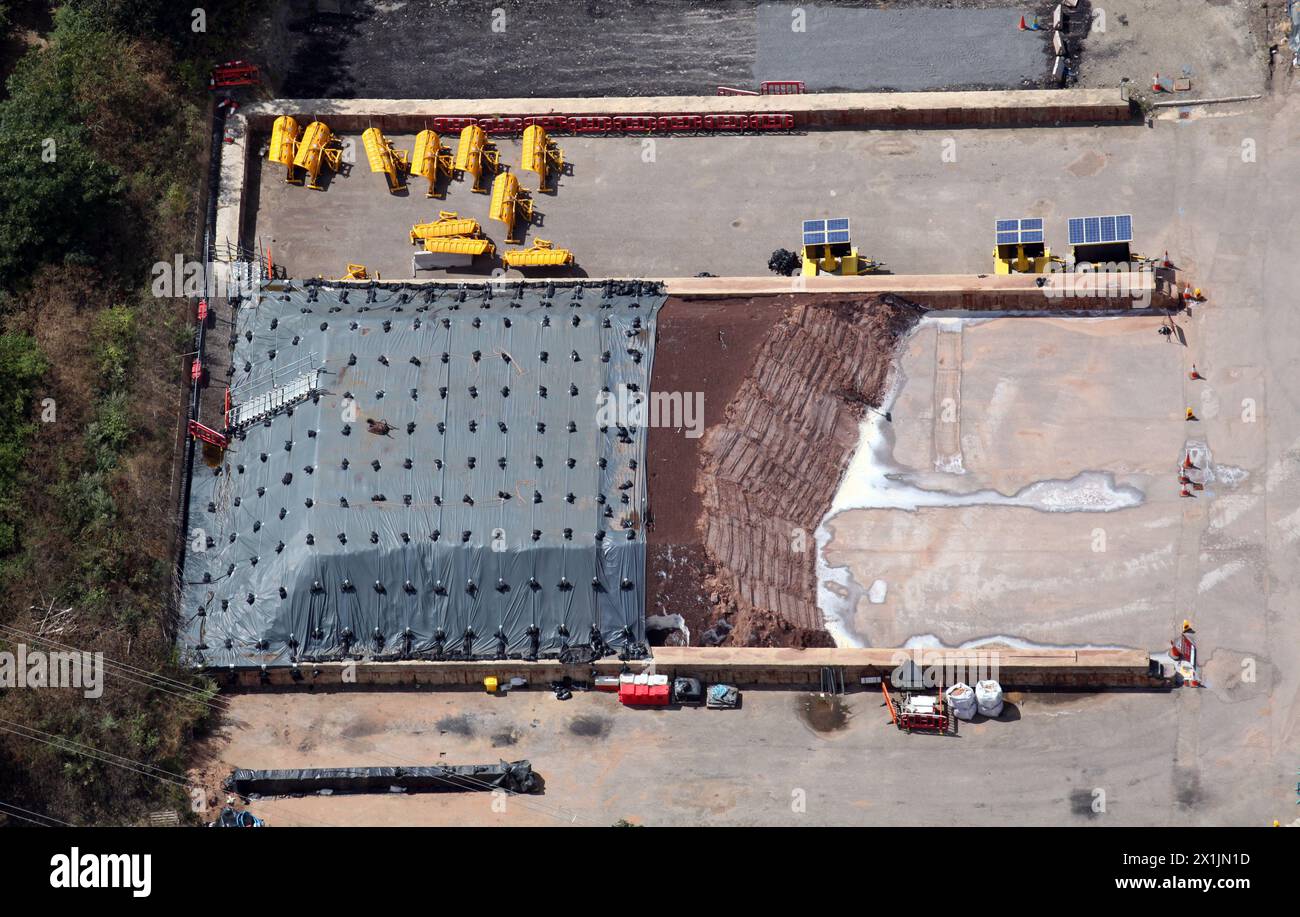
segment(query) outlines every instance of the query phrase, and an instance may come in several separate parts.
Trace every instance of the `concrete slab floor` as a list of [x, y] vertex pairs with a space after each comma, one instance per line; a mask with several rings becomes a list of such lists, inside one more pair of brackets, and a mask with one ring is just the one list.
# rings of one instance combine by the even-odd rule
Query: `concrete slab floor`
[[[294, 693], [234, 695], [220, 735], [204, 744], [202, 777], [218, 805], [223, 797], [215, 783], [232, 768], [453, 763], [528, 759], [545, 780], [544, 795], [495, 799], [488, 793], [311, 797], [252, 801], [248, 808], [274, 825], [608, 826], [621, 819], [645, 825], [1020, 825], [1265, 824], [1293, 808], [1288, 768], [1269, 769], [1268, 703], [1255, 686], [1233, 697], [1229, 716], [1218, 715], [1224, 702], [1216, 693], [1073, 695], [1012, 695], [1000, 719], [961, 724], [956, 737], [908, 735], [890, 725], [877, 691], [856, 691], [843, 700], [843, 727], [818, 732], [821, 718], [808, 715], [809, 694], [785, 691], [747, 691], [739, 711], [623, 709], [611, 694], [578, 694], [565, 703], [533, 689], [495, 698], [475, 692]], [[1204, 722], [1198, 748], [1187, 742], [1199, 719]]]
[[[993, 221], [1008, 216], [1044, 216], [1050, 246], [1065, 254], [1067, 217], [1099, 213], [1132, 212], [1138, 252], [1156, 256], [1168, 248], [1184, 256], [1190, 234], [1216, 238], [1224, 216], [1205, 204], [1215, 183], [1263, 181], [1266, 170], [1241, 161], [1243, 138], [1260, 137], [1265, 118], [1250, 110], [1243, 113], [1216, 111], [1189, 121], [1158, 120], [1154, 128], [1128, 127], [905, 131], [824, 131], [804, 135], [640, 138], [557, 138], [573, 168], [554, 194], [532, 194], [542, 223], [526, 229], [525, 244], [539, 236], [575, 251], [578, 272], [591, 276], [688, 277], [704, 270], [723, 277], [766, 275], [769, 255], [778, 247], [797, 249], [802, 218], [849, 216], [860, 253], [881, 260], [895, 273], [978, 273], [992, 270]], [[331, 177], [325, 193], [283, 183], [281, 169], [258, 160], [252, 171], [248, 238], [258, 240], [292, 276], [341, 276], [348, 262], [360, 262], [391, 280], [411, 277], [410, 226], [445, 209], [478, 218], [501, 252], [504, 225], [486, 220], [488, 195], [471, 193], [468, 182], [454, 182], [445, 200], [426, 200], [424, 180], [412, 177], [406, 196], [387, 194], [383, 177], [370, 172], [355, 138], [360, 163], [349, 174]], [[518, 168], [519, 141], [501, 140], [502, 161]], [[500, 263], [480, 258], [474, 276], [488, 276]], [[411, 136], [391, 137], [398, 148], [412, 149]], [[518, 173], [526, 189], [537, 187], [533, 173]], [[437, 270], [420, 275], [440, 279], [448, 274]]]
[[[896, 646], [915, 636], [934, 635], [949, 646], [1002, 633], [1038, 643], [1112, 645], [1159, 649], [1184, 613], [1174, 605], [1179, 578], [1189, 574], [1177, 561], [1185, 537], [1184, 514], [1199, 512], [1201, 503], [1247, 491], [1248, 479], [1200, 458], [1200, 468], [1214, 468], [1220, 476], [1193, 499], [1179, 497], [1178, 470], [1188, 439], [1200, 442], [1200, 424], [1185, 421], [1187, 352], [1156, 334], [1161, 320], [1152, 316], [1112, 319], [1008, 319], [924, 322], [910, 338], [897, 367], [899, 389], [892, 408], [893, 458], [904, 480], [935, 493], [962, 494], [991, 490], [1008, 497], [1039, 481], [1069, 481], [1086, 472], [1110, 474], [1116, 487], [1142, 494], [1140, 506], [1108, 512], [1066, 512], [1007, 506], [983, 506], [846, 510], [828, 521], [833, 535], [823, 555], [832, 566], [845, 566], [862, 592], [849, 626], [863, 645]], [[1206, 572], [1217, 580], [1259, 567], [1232, 547], [1217, 555], [1223, 565]], [[873, 604], [864, 593], [877, 581], [887, 584], [884, 600]], [[951, 392], [942, 382], [952, 372]], [[1260, 531], [1246, 533], [1257, 543]], [[956, 451], [943, 448], [949, 437]]]

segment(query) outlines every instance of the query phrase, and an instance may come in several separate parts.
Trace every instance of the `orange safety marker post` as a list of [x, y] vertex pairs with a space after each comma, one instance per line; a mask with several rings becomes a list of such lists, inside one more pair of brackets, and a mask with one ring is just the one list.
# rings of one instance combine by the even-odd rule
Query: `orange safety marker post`
[[897, 713], [892, 702], [887, 686], [886, 680], [882, 677], [881, 685], [886, 704], [890, 714], [892, 724], [897, 725], [898, 721]]

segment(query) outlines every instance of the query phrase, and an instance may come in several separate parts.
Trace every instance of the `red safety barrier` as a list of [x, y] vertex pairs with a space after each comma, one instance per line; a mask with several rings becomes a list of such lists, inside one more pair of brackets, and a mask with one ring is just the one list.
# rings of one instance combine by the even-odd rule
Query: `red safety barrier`
[[197, 314], [198, 322], [203, 324], [206, 320], [208, 315], [208, 304], [206, 299], [201, 299], [198, 304]]
[[747, 125], [747, 115], [722, 114], [720, 115], [706, 115], [702, 118], [704, 130], [729, 131], [743, 132]]
[[604, 116], [577, 116], [568, 118], [568, 130], [574, 133], [583, 134], [608, 133], [611, 126], [611, 118]]
[[435, 117], [432, 121], [434, 131], [440, 134], [444, 134], [450, 132], [458, 132], [467, 126], [477, 124], [477, 119], [473, 117]]
[[802, 94], [806, 93], [804, 81], [787, 80], [785, 81], [765, 81], [761, 83], [760, 89], [761, 95]]
[[749, 115], [748, 125], [749, 129], [761, 131], [772, 130], [792, 130], [795, 126], [795, 120], [793, 114], [781, 114], [770, 113], [766, 114]]
[[242, 60], [236, 60], [217, 65], [212, 68], [209, 84], [209, 89], [214, 89], [256, 85], [261, 82], [258, 67]]
[[222, 433], [207, 427], [191, 418], [188, 422], [188, 434], [201, 440], [224, 449], [228, 444], [228, 438]]
[[203, 370], [201, 359], [194, 359], [192, 366], [191, 377], [193, 382], [197, 382], [202, 378]]
[[502, 117], [500, 118], [486, 118], [478, 119], [478, 126], [490, 135], [522, 133], [524, 126], [524, 119], [520, 117]]
[[613, 124], [614, 130], [626, 133], [652, 133], [656, 127], [656, 118], [652, 116], [618, 116], [613, 118]]
[[530, 116], [524, 118], [524, 126], [538, 125], [545, 129], [548, 133], [552, 133], [567, 130], [570, 119], [567, 115], [544, 115], [540, 116]]
[[703, 118], [699, 115], [673, 115], [669, 116], [662, 116], [657, 119], [657, 130], [661, 132], [679, 132], [698, 131], [703, 128]]

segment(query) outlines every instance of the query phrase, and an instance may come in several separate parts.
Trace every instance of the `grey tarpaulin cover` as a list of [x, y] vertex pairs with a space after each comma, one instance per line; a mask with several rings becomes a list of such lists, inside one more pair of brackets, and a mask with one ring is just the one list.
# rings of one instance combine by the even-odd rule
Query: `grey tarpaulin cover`
[[198, 666], [274, 665], [345, 658], [557, 658], [580, 662], [603, 654], [644, 654], [645, 433], [632, 413], [597, 409], [604, 391], [634, 399], [648, 391], [661, 289], [650, 283], [373, 284], [279, 281], [264, 285], [240, 304], [232, 337], [231, 442], [224, 455], [210, 447], [195, 456], [182, 599], [181, 651]]

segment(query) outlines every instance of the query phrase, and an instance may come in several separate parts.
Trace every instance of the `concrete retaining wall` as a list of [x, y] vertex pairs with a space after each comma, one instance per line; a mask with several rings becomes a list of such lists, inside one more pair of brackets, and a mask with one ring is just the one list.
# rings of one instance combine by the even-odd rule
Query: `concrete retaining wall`
[[[1111, 286], [1097, 291], [1103, 295], [1071, 295], [1067, 283], [1078, 283], [1080, 275], [1067, 274], [1047, 275], [906, 275], [878, 274], [855, 277], [825, 276], [806, 278], [755, 277], [749, 278], [670, 278], [662, 281], [669, 295], [685, 298], [743, 297], [797, 293], [820, 294], [893, 294], [922, 304], [934, 310], [961, 312], [1073, 313], [1130, 312], [1139, 308], [1179, 308], [1177, 297], [1170, 295], [1164, 279], [1149, 272], [1123, 272], [1115, 274], [1089, 275]], [[1047, 282], [1041, 288], [1036, 284], [1041, 278]]]
[[357, 132], [373, 125], [391, 133], [410, 133], [425, 128], [430, 118], [441, 116], [495, 117], [563, 114], [573, 116], [791, 113], [798, 128], [966, 128], [1128, 123], [1135, 120], [1135, 112], [1117, 88], [962, 92], [853, 93], [813, 93], [773, 96], [678, 96], [611, 98], [420, 100], [364, 99], [338, 100], [276, 100], [249, 105], [242, 109], [254, 131], [266, 131], [276, 115], [291, 114], [301, 121], [320, 117], [336, 132]]
[[722, 681], [749, 687], [814, 687], [820, 684], [824, 667], [842, 670], [845, 686], [858, 685], [862, 677], [887, 677], [907, 658], [922, 668], [937, 666], [949, 671], [956, 666], [970, 672], [996, 664], [996, 677], [1006, 688], [1073, 688], [1096, 689], [1164, 686], [1162, 680], [1149, 678], [1149, 655], [1135, 650], [999, 650], [995, 651], [868, 649], [799, 649], [659, 647], [653, 659], [626, 663], [611, 658], [586, 666], [567, 666], [554, 662], [499, 661], [453, 662], [409, 661], [305, 664], [295, 669], [285, 667], [269, 668], [265, 675], [254, 669], [236, 669], [232, 681], [237, 687], [294, 686], [333, 689], [350, 686], [398, 686], [481, 687], [485, 677], [494, 676], [503, 682], [513, 677], [524, 678], [533, 689], [543, 689], [566, 676], [586, 682], [595, 674], [615, 675], [624, 670], [693, 676], [711, 682]]

